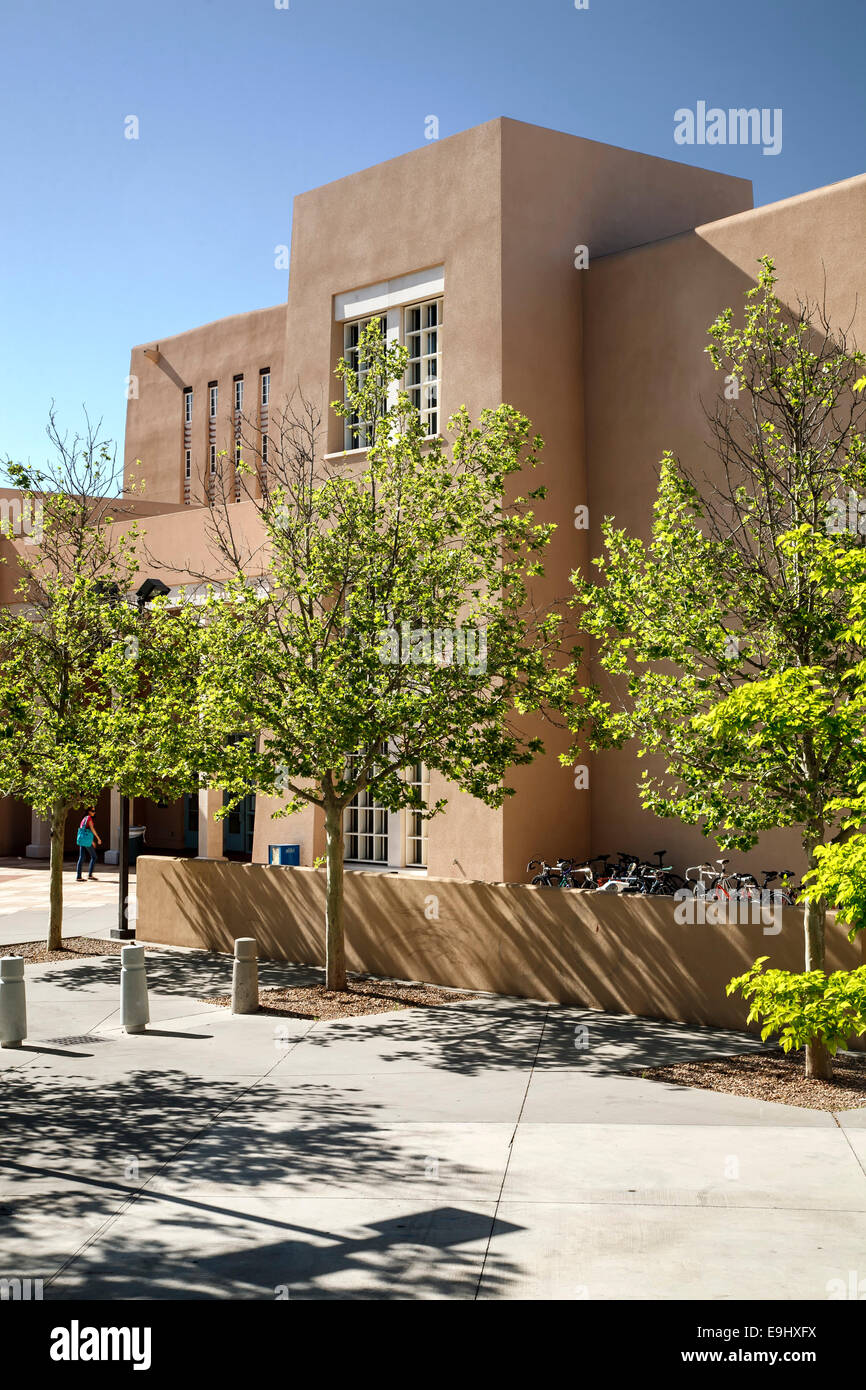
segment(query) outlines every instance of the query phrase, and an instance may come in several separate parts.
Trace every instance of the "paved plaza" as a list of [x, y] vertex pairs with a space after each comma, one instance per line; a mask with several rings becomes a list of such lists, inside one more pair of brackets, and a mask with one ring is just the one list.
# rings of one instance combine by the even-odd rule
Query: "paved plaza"
[[[828, 1282], [862, 1269], [866, 1232], [866, 1109], [834, 1115], [656, 1083], [624, 1074], [626, 1069], [753, 1048], [754, 1040], [738, 1035], [490, 996], [448, 1005], [324, 1023], [261, 1015], [236, 1018], [199, 1000], [230, 987], [231, 960], [204, 952], [147, 951], [152, 1023], [144, 1036], [126, 1036], [118, 1022], [119, 959], [112, 957], [27, 967], [30, 1035], [24, 1049], [0, 1051], [5, 1106], [0, 1146], [0, 1231], [5, 1277], [43, 1278], [45, 1300], [98, 1299], [827, 1299]], [[319, 975], [299, 967], [265, 965], [262, 984], [308, 983]], [[111, 925], [110, 907], [93, 905], [93, 933]]]

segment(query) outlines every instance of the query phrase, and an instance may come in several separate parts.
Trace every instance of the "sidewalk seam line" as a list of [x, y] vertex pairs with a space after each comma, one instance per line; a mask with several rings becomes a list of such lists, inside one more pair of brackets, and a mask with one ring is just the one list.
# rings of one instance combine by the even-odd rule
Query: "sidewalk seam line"
[[550, 1013], [550, 1005], [545, 1010], [535, 1052], [533, 1056], [520, 1106], [508, 1146], [508, 1153], [492, 1215], [490, 1227], [473, 1300], [477, 1301], [481, 1291], [494, 1231], [513, 1152], [513, 1148], [525, 1107], [528, 1094]]
[[[223, 1114], [230, 1110], [243, 1097], [269, 1076], [285, 1057], [280, 1057], [274, 1063], [242, 1089], [238, 1089], [226, 1103], [220, 1107], [156, 1170], [140, 1188], [134, 1190], [91, 1236], [87, 1239], [60, 1265], [45, 1283], [49, 1287], [87, 1250], [146, 1193], [151, 1183], [158, 1179], [166, 1168], [175, 1163], [181, 1154], [219, 1121]], [[307, 1035], [308, 1031], [298, 1037], [286, 1051], [287, 1056]]]

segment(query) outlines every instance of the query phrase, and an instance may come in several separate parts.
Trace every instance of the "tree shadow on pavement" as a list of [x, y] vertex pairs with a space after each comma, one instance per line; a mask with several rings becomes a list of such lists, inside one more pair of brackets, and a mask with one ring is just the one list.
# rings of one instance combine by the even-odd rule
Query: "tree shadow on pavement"
[[[498, 1160], [487, 1170], [463, 1162], [440, 1181], [431, 1172], [423, 1141], [385, 1124], [378, 1104], [319, 1095], [314, 1109], [288, 1109], [284, 1091], [265, 1082], [232, 1084], [190, 1077], [179, 1071], [139, 1070], [107, 1085], [77, 1084], [75, 1075], [37, 1084], [23, 1072], [7, 1078], [7, 1104], [17, 1123], [0, 1141], [0, 1234], [6, 1277], [29, 1275], [45, 1279], [45, 1298], [275, 1298], [279, 1286], [289, 1290], [280, 1297], [474, 1298], [502, 1174]], [[499, 1258], [494, 1283], [509, 1274], [508, 1264]]]

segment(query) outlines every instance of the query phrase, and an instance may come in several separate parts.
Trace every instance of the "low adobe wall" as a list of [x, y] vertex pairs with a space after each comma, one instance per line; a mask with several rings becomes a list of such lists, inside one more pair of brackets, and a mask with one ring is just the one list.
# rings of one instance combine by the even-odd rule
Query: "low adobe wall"
[[[763, 954], [778, 968], [803, 970], [802, 915], [797, 909], [785, 909], [779, 934], [765, 936], [761, 925], [687, 925], [676, 922], [674, 900], [559, 891], [528, 886], [349, 872], [344, 879], [349, 970], [699, 1024], [743, 1029], [747, 1010], [743, 1001], [725, 996], [725, 983]], [[235, 937], [255, 935], [261, 957], [321, 965], [325, 898], [324, 870], [144, 856], [137, 863], [137, 935], [143, 941], [232, 952]], [[828, 969], [850, 969], [863, 964], [862, 941], [850, 945], [842, 928], [828, 922]]]

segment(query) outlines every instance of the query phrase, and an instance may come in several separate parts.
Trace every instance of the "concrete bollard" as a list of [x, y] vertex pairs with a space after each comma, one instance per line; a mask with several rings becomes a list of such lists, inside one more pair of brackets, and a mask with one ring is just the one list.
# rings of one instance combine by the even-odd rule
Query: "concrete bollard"
[[7, 1048], [20, 1047], [27, 1034], [26, 1002], [23, 958], [16, 956], [7, 956], [0, 959], [0, 1046]]
[[121, 955], [121, 1026], [130, 1034], [144, 1032], [149, 1021], [149, 1010], [144, 947], [139, 945], [130, 945], [122, 948]]
[[233, 969], [231, 1011], [237, 1014], [248, 1014], [257, 1012], [259, 1006], [257, 956], [257, 944], [255, 938], [240, 938], [235, 940], [235, 955]]

